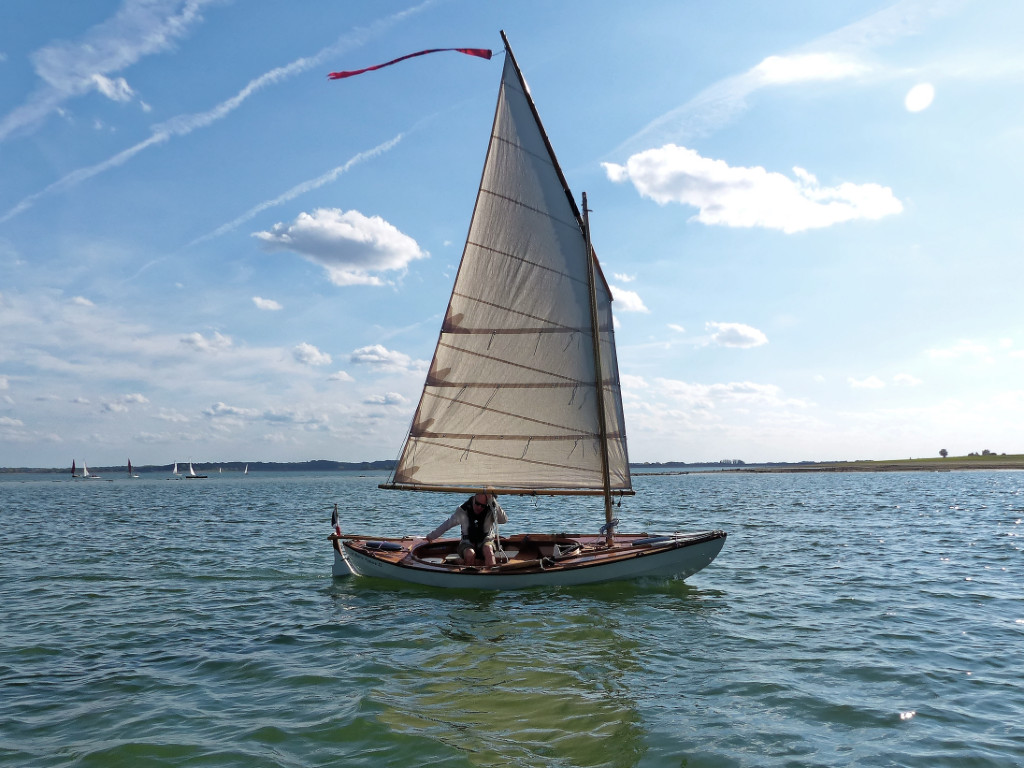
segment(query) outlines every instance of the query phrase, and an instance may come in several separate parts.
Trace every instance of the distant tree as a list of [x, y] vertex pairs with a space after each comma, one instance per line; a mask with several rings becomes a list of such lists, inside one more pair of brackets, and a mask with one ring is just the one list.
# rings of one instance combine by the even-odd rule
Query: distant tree
[[945, 449], [940, 449], [939, 453], [942, 458], [946, 458], [949, 452]]

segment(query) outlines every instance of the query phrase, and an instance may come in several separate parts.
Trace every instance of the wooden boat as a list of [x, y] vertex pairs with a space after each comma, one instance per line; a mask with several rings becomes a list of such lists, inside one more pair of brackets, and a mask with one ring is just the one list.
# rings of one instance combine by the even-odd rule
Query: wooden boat
[[591, 244], [586, 194], [578, 208], [555, 156], [508, 41], [502, 32], [506, 55], [489, 147], [465, 248], [424, 388], [397, 466], [383, 489], [471, 494], [485, 490], [494, 494], [603, 496], [606, 516], [600, 534], [526, 534], [500, 538], [496, 565], [490, 569], [464, 566], [455, 555], [457, 540], [344, 536], [333, 518], [334, 573], [382, 577], [431, 586], [500, 589], [571, 585], [652, 576], [686, 578], [711, 563], [726, 541], [725, 532], [620, 534], [612, 513], [614, 497], [633, 495], [612, 319], [612, 296]]
[[427, 542], [421, 538], [385, 538], [381, 539], [342, 537], [335, 538], [335, 564], [332, 572], [337, 576], [355, 574], [403, 581], [433, 587], [495, 589], [518, 589], [542, 586], [568, 586], [651, 577], [686, 578], [711, 563], [723, 546], [726, 536], [721, 530], [686, 534], [615, 534], [613, 546], [608, 545], [606, 536], [598, 534], [521, 534], [501, 538], [496, 567], [464, 566], [455, 555], [458, 539]]

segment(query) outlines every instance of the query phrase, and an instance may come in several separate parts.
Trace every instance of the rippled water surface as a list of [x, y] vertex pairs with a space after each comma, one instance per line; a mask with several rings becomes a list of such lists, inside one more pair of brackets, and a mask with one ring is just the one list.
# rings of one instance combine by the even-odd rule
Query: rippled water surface
[[[505, 593], [442, 591], [330, 575], [329, 514], [336, 501], [347, 533], [427, 533], [462, 499], [378, 491], [379, 476], [282, 474], [212, 475], [208, 480], [176, 481], [155, 475], [136, 480], [72, 481], [54, 476], [0, 476], [0, 764], [14, 766], [815, 766], [1015, 766], [1024, 764], [1024, 473], [951, 472], [830, 475], [689, 474], [635, 477], [636, 495], [619, 510], [624, 530], [726, 529], [730, 537], [717, 561], [687, 582], [665, 581]], [[502, 532], [596, 530], [604, 513], [592, 502], [504, 499], [511, 520]]]

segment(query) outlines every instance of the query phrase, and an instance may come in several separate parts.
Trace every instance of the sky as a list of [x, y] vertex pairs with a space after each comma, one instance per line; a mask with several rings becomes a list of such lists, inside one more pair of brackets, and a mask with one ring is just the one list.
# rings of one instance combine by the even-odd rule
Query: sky
[[[675, 0], [483, 3], [466, 0], [270, 3], [219, 0], [9, 0], [0, 25], [0, 467], [50, 467], [233, 461], [377, 460], [397, 457], [422, 386], [468, 229], [497, 97], [505, 29], [570, 186], [588, 195], [594, 244], [612, 290], [631, 461], [822, 461], [1024, 452], [1024, 218], [1020, 215], [1024, 158], [1024, 4], [992, 0], [681, 2]], [[421, 49], [491, 47], [491, 61], [445, 51], [344, 80], [328, 81], [327, 73], [372, 66]]]

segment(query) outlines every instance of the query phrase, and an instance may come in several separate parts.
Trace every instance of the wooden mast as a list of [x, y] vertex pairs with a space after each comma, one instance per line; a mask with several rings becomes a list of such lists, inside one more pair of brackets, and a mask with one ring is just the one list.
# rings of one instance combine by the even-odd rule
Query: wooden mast
[[595, 257], [592, 248], [589, 221], [589, 211], [585, 191], [582, 195], [582, 218], [586, 251], [594, 363], [595, 368], [594, 375], [600, 436], [601, 458], [604, 500], [606, 524], [605, 528], [607, 545], [612, 546], [614, 542], [613, 517], [613, 507], [610, 482], [607, 427], [604, 386], [600, 345], [600, 318], [597, 305], [595, 263]]

